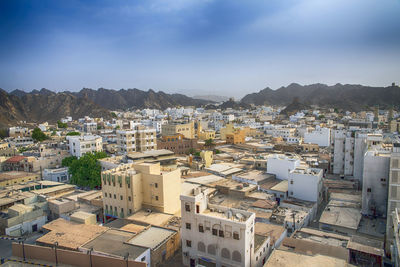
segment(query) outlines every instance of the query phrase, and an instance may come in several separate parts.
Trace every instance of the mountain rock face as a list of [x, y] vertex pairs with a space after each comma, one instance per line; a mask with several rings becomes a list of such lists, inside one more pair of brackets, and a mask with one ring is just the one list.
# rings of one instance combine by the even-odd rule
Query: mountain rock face
[[249, 94], [242, 98], [241, 102], [248, 104], [261, 105], [288, 105], [297, 97], [301, 103], [309, 105], [317, 105], [323, 107], [330, 107], [353, 111], [359, 111], [367, 107], [371, 107], [375, 105], [385, 108], [392, 106], [398, 107], [400, 102], [400, 89], [398, 86], [380, 87], [373, 87], [358, 85], [347, 85], [338, 84], [331, 86], [323, 84], [301, 85], [293, 83], [286, 87], [282, 87], [276, 90], [266, 88], [257, 93]]
[[144, 91], [137, 89], [128, 89], [114, 90], [101, 88], [97, 90], [89, 89], [86, 88], [75, 94], [80, 97], [85, 97], [91, 100], [98, 105], [111, 110], [122, 109], [142, 109], [146, 108], [165, 109], [169, 107], [180, 106], [200, 106], [211, 101], [194, 99], [181, 94], [167, 94], [163, 92], [156, 92], [152, 90]]
[[100, 117], [109, 118], [111, 113], [107, 110], [97, 105], [87, 98], [77, 96], [67, 92], [57, 93], [44, 89], [39, 91], [35, 90], [30, 93], [26, 93], [19, 90], [8, 93], [0, 89], [0, 110], [1, 114], [0, 119], [0, 126], [4, 127], [10, 125], [15, 124], [21, 120], [29, 122], [37, 122], [37, 123], [46, 121], [50, 122], [54, 122], [66, 116], [71, 116], [75, 119], [87, 115], [95, 117]]
[[53, 122], [65, 116], [71, 116], [75, 119], [86, 115], [94, 117], [101, 117], [108, 118], [111, 110], [138, 109], [148, 108], [165, 109], [169, 107], [182, 106], [200, 106], [210, 101], [194, 99], [181, 94], [167, 94], [163, 92], [156, 92], [152, 90], [147, 91], [143, 91], [136, 89], [118, 90], [105, 89], [101, 88], [97, 90], [89, 89], [85, 88], [78, 92], [68, 92], [68, 91], [56, 93], [44, 88], [40, 90], [34, 90], [28, 93], [18, 89], [8, 93], [0, 89], [0, 111], [3, 114], [0, 119], [0, 126], [5, 126], [10, 125], [22, 120], [29, 122], [42, 122], [46, 121]]
[[198, 96], [193, 96], [194, 99], [207, 100], [207, 101], [218, 102], [224, 102], [229, 100], [229, 97], [216, 95], [196, 95]]

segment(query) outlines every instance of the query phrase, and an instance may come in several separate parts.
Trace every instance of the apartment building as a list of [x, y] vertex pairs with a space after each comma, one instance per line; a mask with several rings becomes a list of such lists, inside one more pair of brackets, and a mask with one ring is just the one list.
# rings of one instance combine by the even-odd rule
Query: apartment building
[[297, 168], [289, 172], [289, 181], [288, 186], [289, 196], [295, 198], [307, 201], [317, 202], [317, 205], [322, 197], [322, 182], [323, 170], [316, 168], [310, 168], [306, 167], [306, 168], [297, 167]]
[[296, 157], [292, 157], [281, 154], [273, 154], [268, 157], [267, 166], [267, 173], [274, 174], [275, 174], [277, 179], [286, 180], [288, 180], [289, 176], [289, 172], [300, 166], [300, 158]]
[[105, 215], [109, 217], [114, 217], [123, 218], [132, 214], [143, 208], [156, 210], [165, 213], [174, 214], [179, 211], [180, 207], [179, 199], [181, 187], [181, 173], [179, 169], [171, 171], [163, 169], [159, 163], [132, 163], [121, 165], [113, 169], [107, 170], [102, 172], [102, 181], [103, 203]]
[[192, 121], [188, 123], [170, 123], [162, 125], [162, 129], [161, 132], [163, 136], [170, 136], [178, 134], [183, 134], [185, 138], [193, 139], [195, 136], [194, 122]]
[[183, 154], [187, 153], [191, 150], [193, 149], [197, 149], [197, 139], [189, 139], [185, 138], [183, 134], [176, 134], [178, 135], [170, 136], [163, 136], [157, 141], [157, 145], [158, 149], [165, 149], [170, 150], [177, 154]]
[[390, 158], [390, 151], [380, 150], [370, 150], [365, 153], [364, 160], [362, 191], [362, 214], [372, 216], [386, 217], [387, 205], [389, 172]]
[[258, 267], [264, 264], [270, 251], [270, 238], [255, 234], [255, 214], [251, 212], [210, 204], [208, 200], [209, 189], [205, 189], [195, 188], [189, 193], [181, 195], [181, 232], [183, 259], [184, 266], [243, 266], [247, 267], [254, 266]]
[[157, 149], [156, 133], [156, 129], [152, 128], [148, 128], [139, 125], [132, 130], [116, 130], [117, 140], [117, 150], [119, 154], [124, 154], [132, 152], [140, 152]]
[[[390, 164], [388, 184], [388, 193], [387, 214], [386, 237], [386, 244], [385, 246], [388, 251], [391, 245], [396, 241], [394, 239], [393, 220], [398, 218], [392, 218], [394, 213], [398, 217], [396, 210], [400, 209], [400, 144], [396, 142], [393, 146], [393, 150], [391, 154], [390, 160]], [[395, 223], [395, 229], [398, 229], [398, 225]], [[397, 257], [400, 257], [398, 254]]]
[[331, 142], [331, 129], [317, 126], [314, 131], [304, 133], [304, 143], [307, 143], [316, 144], [321, 147], [326, 147], [330, 146]]
[[98, 152], [102, 151], [102, 137], [95, 135], [85, 135], [81, 136], [67, 136], [66, 138], [68, 143], [67, 143], [69, 151], [72, 156], [76, 156], [78, 158], [82, 157], [85, 154], [91, 152]]

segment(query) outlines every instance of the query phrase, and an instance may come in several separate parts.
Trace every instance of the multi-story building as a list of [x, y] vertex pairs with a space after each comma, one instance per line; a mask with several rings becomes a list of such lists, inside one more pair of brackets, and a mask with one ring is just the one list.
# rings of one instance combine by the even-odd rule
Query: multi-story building
[[388, 221], [390, 218], [391, 220], [390, 224], [394, 227], [391, 227], [390, 232], [386, 231], [386, 236], [390, 238], [386, 240], [386, 251], [390, 251], [392, 261], [393, 265], [392, 266], [398, 267], [400, 264], [400, 212], [398, 208], [395, 208], [390, 217], [388, 217]]
[[194, 121], [187, 123], [170, 123], [162, 125], [162, 131], [161, 131], [163, 136], [170, 136], [178, 134], [183, 134], [185, 138], [193, 139], [195, 136]]
[[155, 128], [148, 128], [138, 125], [140, 126], [136, 126], [134, 130], [116, 130], [117, 140], [117, 149], [118, 153], [123, 154], [134, 152], [140, 152], [157, 149], [156, 132]]
[[67, 166], [62, 168], [50, 169], [44, 169], [43, 174], [43, 180], [55, 181], [56, 182], [63, 182], [65, 183], [69, 181], [69, 175]]
[[238, 130], [233, 133], [229, 133], [225, 135], [226, 139], [226, 143], [229, 144], [244, 144], [245, 142], [245, 132], [242, 130]]
[[334, 133], [334, 139], [333, 167], [332, 169], [334, 174], [337, 174], [354, 177], [362, 186], [363, 178], [364, 155], [367, 149], [375, 147], [379, 148], [383, 142], [383, 138], [381, 134], [369, 134], [365, 132], [361, 132], [341, 130], [336, 130]]
[[284, 180], [288, 180], [289, 176], [289, 172], [295, 169], [299, 166], [300, 166], [300, 158], [296, 157], [292, 157], [281, 154], [273, 154], [268, 157], [267, 166], [267, 173], [275, 174], [278, 179]]
[[[388, 192], [387, 215], [386, 238], [386, 243], [385, 247], [388, 252], [390, 247], [395, 241], [393, 235], [394, 235], [393, 228], [393, 220], [398, 218], [392, 218], [394, 210], [400, 209], [400, 144], [398, 143], [393, 144], [393, 149], [390, 160], [390, 166], [388, 184]], [[398, 229], [398, 225], [395, 225], [395, 229]], [[396, 211], [396, 216], [398, 216]], [[399, 255], [396, 256], [400, 257]]]
[[86, 153], [93, 152], [99, 152], [103, 150], [102, 147], [102, 137], [95, 135], [85, 135], [81, 136], [68, 136], [66, 137], [68, 144], [69, 151], [72, 156], [76, 156], [78, 159]]
[[209, 189], [204, 189], [196, 188], [190, 193], [181, 195], [181, 235], [182, 241], [183, 263], [186, 266], [243, 266], [247, 267], [256, 266], [262, 266], [266, 259], [270, 251], [270, 239], [265, 237], [264, 238], [255, 234], [255, 214], [251, 212], [209, 204], [208, 199]]
[[306, 132], [304, 135], [304, 143], [308, 143], [320, 145], [318, 146], [322, 147], [326, 147], [330, 146], [331, 142], [331, 136], [330, 132], [331, 132], [330, 128], [325, 128], [317, 126], [316, 129], [310, 132]]
[[97, 131], [97, 123], [95, 122], [86, 122], [83, 124], [83, 128], [84, 132], [88, 133], [92, 133], [96, 131]]
[[390, 152], [382, 150], [379, 151], [375, 150], [370, 150], [365, 153], [364, 160], [363, 176], [362, 191], [362, 214], [366, 215], [375, 216], [386, 217], [387, 207], [387, 194], [389, 174], [390, 156]]
[[21, 137], [28, 136], [29, 134], [29, 129], [24, 127], [20, 127], [16, 126], [18, 127], [10, 127], [9, 130], [9, 136], [12, 137]]
[[319, 203], [321, 199], [322, 195], [322, 182], [323, 170], [316, 168], [305, 168], [297, 167], [297, 168], [289, 172], [289, 181], [288, 186], [289, 196], [295, 198], [303, 200], [315, 202]]
[[180, 207], [179, 199], [181, 187], [181, 174], [179, 168], [172, 171], [162, 169], [159, 163], [132, 163], [130, 164], [123, 164], [116, 168], [108, 170], [102, 172], [102, 182], [103, 202], [105, 215], [109, 217], [116, 217], [123, 218], [132, 214], [143, 208], [152, 209], [165, 213], [174, 214], [179, 211]]
[[190, 150], [197, 149], [197, 139], [189, 139], [185, 138], [183, 134], [177, 134], [179, 135], [169, 136], [163, 136], [157, 141], [157, 145], [158, 149], [165, 149], [170, 150], [177, 154], [184, 154], [189, 152]]

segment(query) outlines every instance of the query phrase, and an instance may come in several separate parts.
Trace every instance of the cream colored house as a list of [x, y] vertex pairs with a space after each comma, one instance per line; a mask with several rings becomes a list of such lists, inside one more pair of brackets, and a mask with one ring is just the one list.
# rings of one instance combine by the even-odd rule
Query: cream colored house
[[180, 204], [181, 174], [179, 168], [172, 171], [164, 170], [159, 163], [133, 163], [121, 165], [119, 167], [102, 172], [102, 180], [103, 202], [105, 215], [111, 217], [118, 217], [122, 218], [130, 215], [138, 211], [143, 208], [148, 209], [153, 209], [165, 213], [174, 214], [180, 211]]
[[178, 123], [171, 123], [162, 125], [162, 135], [165, 136], [170, 136], [178, 134], [183, 134], [185, 138], [193, 139], [195, 137], [194, 122], [192, 121], [193, 122], [185, 123], [186, 124]]

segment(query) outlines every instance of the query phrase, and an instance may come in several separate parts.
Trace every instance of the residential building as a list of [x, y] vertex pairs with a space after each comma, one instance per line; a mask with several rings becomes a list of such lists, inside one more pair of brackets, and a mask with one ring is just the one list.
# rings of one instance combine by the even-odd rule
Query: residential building
[[69, 175], [67, 166], [62, 168], [50, 169], [44, 169], [43, 172], [43, 180], [47, 180], [51, 181], [67, 183], [69, 180]]
[[[391, 154], [390, 161], [390, 166], [388, 184], [388, 192], [387, 215], [386, 238], [386, 250], [389, 250], [390, 245], [395, 245], [394, 234], [394, 229], [396, 229], [397, 225], [393, 225], [393, 220], [398, 218], [392, 218], [394, 213], [397, 217], [398, 216], [395, 212], [396, 209], [400, 209], [400, 144], [396, 142], [393, 146], [393, 150]], [[396, 256], [400, 257], [399, 255]]]
[[389, 175], [390, 155], [390, 151], [379, 150], [381, 151], [373, 150], [365, 152], [364, 161], [362, 190], [362, 214], [372, 216], [386, 217], [388, 198], [388, 185]]
[[185, 138], [183, 134], [176, 134], [178, 135], [170, 136], [162, 136], [157, 142], [157, 148], [160, 149], [167, 149], [172, 151], [177, 154], [185, 154], [192, 150], [196, 150], [198, 147], [197, 143], [197, 139], [189, 139]]
[[304, 135], [304, 143], [316, 144], [321, 147], [329, 147], [331, 144], [331, 136], [330, 132], [331, 132], [330, 128], [326, 128], [317, 126], [314, 130], [310, 132], [306, 132]]
[[319, 203], [322, 197], [322, 182], [323, 170], [316, 168], [310, 168], [306, 167], [306, 168], [297, 167], [297, 168], [289, 172], [289, 181], [288, 186], [289, 196], [293, 198], [301, 199], [302, 200], [315, 202]]
[[95, 122], [85, 122], [83, 125], [83, 131], [87, 133], [92, 133], [97, 131], [97, 123]]
[[102, 172], [102, 182], [103, 202], [105, 215], [111, 217], [118, 217], [123, 218], [132, 214], [143, 208], [153, 209], [161, 212], [173, 214], [179, 211], [180, 207], [179, 203], [181, 171], [178, 169], [171, 171], [163, 169], [159, 163], [134, 163], [130, 164], [123, 164], [116, 168], [108, 170]]
[[18, 127], [10, 127], [9, 130], [9, 136], [12, 137], [21, 137], [28, 136], [29, 134], [29, 129], [24, 127], [20, 127], [16, 126]]
[[228, 144], [244, 144], [245, 142], [245, 132], [242, 130], [238, 130], [231, 133], [229, 133], [225, 134], [226, 142]]
[[181, 196], [181, 232], [183, 259], [184, 266], [215, 266], [219, 267], [224, 266], [263, 266], [269, 253], [270, 241], [269, 237], [267, 237], [255, 234], [255, 213], [211, 204], [208, 201], [209, 189], [194, 188], [192, 192]]
[[185, 138], [194, 139], [195, 135], [194, 122], [192, 121], [193, 122], [183, 123], [171, 123], [165, 124], [161, 126], [162, 128], [161, 132], [163, 136], [172, 136], [178, 134], [183, 134]]
[[69, 151], [72, 156], [76, 156], [78, 158], [82, 157], [84, 154], [92, 152], [101, 152], [102, 150], [102, 137], [95, 135], [84, 135], [82, 136], [68, 136], [66, 137], [68, 144]]
[[157, 149], [156, 132], [155, 128], [148, 128], [140, 125], [136, 126], [134, 130], [116, 130], [117, 138], [117, 149], [118, 153], [123, 154], [134, 152], [140, 152]]
[[284, 180], [288, 180], [289, 176], [289, 172], [293, 170], [299, 166], [300, 164], [300, 158], [299, 158], [295, 156], [288, 156], [281, 154], [273, 154], [268, 157], [267, 166], [267, 172], [273, 174], [275, 174], [277, 179]]
[[0, 172], [0, 187], [3, 187], [31, 181], [35, 181], [40, 180], [40, 174], [38, 173], [31, 173], [16, 171], [10, 171], [8, 172]]

